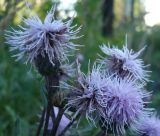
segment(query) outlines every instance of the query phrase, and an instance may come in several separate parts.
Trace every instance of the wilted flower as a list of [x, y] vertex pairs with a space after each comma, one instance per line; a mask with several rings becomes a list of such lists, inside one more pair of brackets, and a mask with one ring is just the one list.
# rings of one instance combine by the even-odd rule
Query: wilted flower
[[[106, 88], [106, 75], [101, 73], [101, 66], [96, 66], [94, 65], [92, 70], [90, 72], [90, 69], [87, 75], [86, 75], [80, 71], [79, 67], [78, 70], [78, 78], [77, 82], [75, 86], [70, 86], [69, 84], [65, 83], [64, 84], [65, 88], [69, 88], [67, 89], [71, 90], [71, 94], [68, 99], [68, 103], [67, 106], [77, 109], [76, 110], [75, 116], [79, 114], [80, 113], [84, 113], [86, 117], [89, 122], [95, 123], [96, 119], [100, 117], [98, 116], [103, 116], [104, 118], [105, 109], [102, 107], [106, 107], [106, 105], [105, 100], [106, 102], [105, 92], [102, 91]], [[100, 100], [102, 102], [99, 102], [99, 98]], [[95, 114], [96, 113], [98, 114]]]
[[129, 50], [127, 47], [127, 42], [126, 44], [121, 50], [116, 47], [111, 48], [110, 46], [106, 46], [104, 45], [100, 47], [103, 53], [104, 52], [107, 56], [108, 54], [108, 58], [103, 58], [102, 63], [106, 65], [107, 70], [112, 74], [114, 73], [119, 75], [119, 76], [123, 78], [127, 76], [131, 76], [135, 78], [135, 79], [139, 79], [141, 81], [148, 81], [148, 76], [149, 78], [148, 72], [150, 72], [145, 70], [145, 68], [148, 66], [145, 66], [143, 60], [138, 58], [140, 54], [144, 51], [145, 47], [141, 49], [141, 50], [136, 53], [132, 50]]
[[49, 62], [53, 65], [57, 60], [61, 62], [61, 60], [66, 59], [69, 54], [67, 49], [74, 49], [78, 45], [73, 44], [70, 40], [78, 38], [76, 35], [79, 32], [80, 28], [76, 29], [75, 30], [75, 26], [71, 26], [72, 20], [72, 19], [66, 22], [61, 21], [63, 20], [58, 20], [54, 19], [54, 9], [51, 9], [48, 13], [43, 23], [38, 16], [32, 16], [28, 19], [22, 18], [22, 20], [26, 25], [28, 27], [19, 26], [20, 30], [7, 31], [6, 37], [7, 41], [11, 46], [11, 51], [16, 50], [18, 50], [18, 54], [14, 55], [17, 59], [18, 60], [25, 56], [26, 57], [27, 57], [26, 63], [29, 62], [33, 62], [39, 57], [41, 57], [48, 58]]
[[123, 135], [125, 132], [125, 127], [129, 127], [131, 123], [132, 123], [140, 116], [144, 116], [149, 114], [150, 112], [150, 110], [145, 108], [145, 104], [148, 103], [144, 101], [144, 98], [148, 97], [151, 95], [142, 89], [143, 85], [141, 84], [142, 85], [137, 84], [137, 82], [128, 77], [128, 78], [121, 79], [117, 78], [113, 77], [115, 78], [110, 78], [107, 82], [107, 86], [108, 86], [106, 91], [107, 93], [107, 98], [106, 114], [106, 118], [104, 118], [104, 124], [106, 127], [107, 128], [111, 129], [113, 132], [114, 133], [118, 135]]
[[[64, 115], [63, 115], [60, 122], [57, 130], [56, 135], [57, 136], [61, 133], [70, 122], [70, 120]], [[51, 131], [54, 123], [53, 124], [52, 120], [50, 116], [49, 123], [48, 130]], [[57, 117], [57, 116], [59, 109], [56, 107], [54, 107], [55, 116]]]
[[156, 118], [156, 115], [152, 115], [151, 117], [142, 117], [138, 120], [140, 121], [135, 123], [137, 124], [133, 124], [132, 128], [133, 132], [135, 132], [141, 136], [160, 136], [160, 120], [157, 116]]

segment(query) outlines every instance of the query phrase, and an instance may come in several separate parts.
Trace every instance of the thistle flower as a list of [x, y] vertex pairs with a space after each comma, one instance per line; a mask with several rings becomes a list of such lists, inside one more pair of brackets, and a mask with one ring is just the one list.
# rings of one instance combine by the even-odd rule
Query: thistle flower
[[140, 116], [144, 116], [150, 114], [150, 109], [148, 109], [144, 107], [147, 102], [144, 101], [144, 97], [145, 98], [150, 96], [150, 94], [143, 90], [143, 86], [142, 84], [140, 85], [135, 81], [137, 80], [132, 80], [132, 79], [128, 77], [123, 79], [115, 78], [111, 78], [107, 81], [107, 85], [108, 87], [106, 91], [107, 93], [107, 100], [106, 113], [106, 117], [104, 121], [104, 124], [108, 130], [109, 127], [113, 132], [115, 134], [119, 135], [123, 135], [125, 132], [125, 127], [129, 127], [131, 123], [132, 123]]
[[[57, 130], [56, 135], [57, 136], [61, 133], [70, 122], [70, 120], [64, 115], [63, 115], [60, 122]], [[50, 116], [49, 123], [48, 130], [51, 131], [54, 123], [53, 124], [52, 120]], [[55, 116], [57, 116], [59, 109], [56, 107], [54, 107]]]
[[44, 23], [42, 22], [38, 16], [32, 16], [28, 19], [22, 18], [22, 20], [25, 24], [28, 27], [24, 27], [20, 25], [19, 28], [20, 30], [7, 31], [6, 35], [7, 43], [11, 45], [11, 51], [16, 50], [18, 50], [18, 53], [13, 56], [17, 57], [17, 61], [18, 60], [22, 59], [25, 55], [26, 59], [26, 63], [29, 62], [34, 62], [38, 57], [47, 58], [52, 65], [54, 65], [55, 61], [60, 61], [67, 58], [67, 56], [71, 54], [69, 52], [68, 54], [68, 49], [76, 49], [77, 45], [73, 44], [70, 40], [78, 38], [76, 35], [79, 32], [80, 28], [75, 29], [76, 26], [71, 26], [72, 20], [72, 19], [66, 22], [61, 21], [63, 20], [58, 20], [54, 19], [54, 9], [52, 8], [45, 18]]
[[150, 72], [144, 69], [148, 66], [145, 66], [143, 60], [138, 58], [140, 54], [144, 51], [145, 47], [141, 49], [141, 50], [136, 53], [132, 50], [129, 50], [127, 47], [127, 42], [126, 44], [121, 50], [116, 47], [111, 48], [110, 46], [106, 46], [104, 45], [100, 47], [102, 51], [103, 52], [109, 57], [107, 58], [103, 58], [102, 63], [106, 65], [107, 70], [112, 74], [114, 73], [118, 75], [123, 78], [127, 76], [131, 76], [136, 79], [139, 79], [141, 81], [149, 81], [148, 78], [149, 77], [148, 72]]
[[71, 86], [67, 84], [65, 84], [73, 93], [68, 99], [68, 106], [70, 107], [74, 107], [76, 110], [76, 115], [80, 113], [80, 112], [85, 113], [87, 119], [93, 123], [95, 123], [95, 121], [99, 121], [103, 118], [103, 125], [107, 130], [111, 129], [114, 133], [114, 134], [123, 135], [125, 132], [125, 127], [130, 125], [133, 122], [141, 115], [147, 115], [151, 112], [143, 106], [148, 102], [143, 101], [145, 100], [143, 99], [150, 96], [150, 94], [143, 90], [143, 84], [138, 84], [135, 79], [134, 81], [131, 77], [128, 77], [124, 78], [124, 79], [112, 76], [108, 76], [102, 69], [101, 71], [101, 65], [96, 66], [95, 64], [93, 68], [87, 75], [86, 75], [79, 70], [78, 87]]
[[133, 123], [132, 129], [134, 133], [135, 132], [141, 136], [160, 136], [160, 121], [159, 117], [155, 116], [157, 115], [153, 115], [149, 117], [141, 117], [138, 123], [137, 121], [134, 125]]
[[[106, 106], [105, 100], [106, 101], [105, 93], [102, 91], [105, 89], [106, 85], [106, 78], [105, 74], [102, 74], [101, 68], [100, 64], [99, 66], [94, 65], [92, 70], [91, 71], [89, 70], [87, 75], [80, 71], [80, 69], [78, 66], [78, 77], [76, 85], [78, 86], [72, 86], [66, 83], [63, 83], [63, 86], [68, 89], [71, 90], [71, 94], [68, 98], [68, 102], [67, 106], [71, 108], [75, 108], [76, 110], [76, 112], [73, 118], [79, 114], [82, 113], [85, 115], [88, 121], [93, 123], [95, 124], [96, 119], [97, 119], [101, 116], [105, 116], [105, 111], [104, 107]], [[101, 102], [99, 102], [99, 99], [101, 99]]]

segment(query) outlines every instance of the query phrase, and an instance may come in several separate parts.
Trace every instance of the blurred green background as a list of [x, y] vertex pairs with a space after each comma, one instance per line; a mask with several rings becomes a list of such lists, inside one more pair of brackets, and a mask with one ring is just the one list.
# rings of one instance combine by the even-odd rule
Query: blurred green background
[[[125, 35], [128, 34], [128, 46], [136, 51], [146, 45], [147, 47], [142, 57], [146, 64], [152, 64], [149, 68], [152, 71], [151, 78], [154, 82], [149, 83], [148, 90], [153, 91], [152, 101], [151, 106], [157, 109], [157, 112], [160, 113], [160, 81], [160, 29], [160, 25], [155, 21], [157, 16], [147, 16], [146, 5], [145, 6], [147, 0], [55, 0], [30, 0], [26, 1], [20, 0], [0, 0], [0, 136], [30, 136], [35, 135], [36, 128], [38, 120], [38, 115], [40, 112], [43, 105], [43, 101], [40, 95], [40, 91], [43, 85], [43, 80], [30, 65], [26, 65], [21, 62], [15, 62], [15, 58], [10, 57], [14, 54], [9, 52], [9, 46], [5, 43], [4, 30], [12, 28], [17, 28], [17, 25], [22, 23], [19, 18], [19, 16], [23, 16], [27, 17], [29, 13], [29, 8], [33, 13], [37, 13], [43, 20], [47, 12], [52, 7], [53, 3], [57, 3], [57, 12], [56, 10], [57, 17], [61, 17], [65, 19], [75, 16], [74, 24], [82, 25], [81, 35], [85, 35], [80, 39], [75, 41], [75, 42], [86, 46], [80, 48], [77, 54], [82, 60], [82, 69], [86, 70], [89, 59], [92, 63], [101, 53], [99, 47], [102, 43], [106, 44], [115, 45], [121, 47], [125, 42]], [[80, 136], [92, 136], [97, 130], [87, 125], [86, 121], [81, 121], [78, 132]], [[151, 3], [159, 4], [158, 0], [155, 0]], [[76, 133], [72, 135], [76, 135]]]

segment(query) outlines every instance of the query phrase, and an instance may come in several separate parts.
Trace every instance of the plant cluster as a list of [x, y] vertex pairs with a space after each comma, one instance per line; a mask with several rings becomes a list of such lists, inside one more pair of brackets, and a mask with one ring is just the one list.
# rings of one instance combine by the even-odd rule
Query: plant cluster
[[150, 101], [151, 96], [151, 92], [146, 91], [145, 87], [149, 79], [149, 71], [147, 71], [147, 65], [145, 65], [143, 60], [139, 58], [140, 54], [144, 51], [144, 48], [137, 52], [128, 49], [127, 44], [127, 40], [122, 49], [105, 45], [100, 46], [101, 51], [104, 53], [104, 57], [100, 57], [94, 62], [93, 66], [89, 66], [87, 74], [83, 73], [80, 67], [80, 63], [78, 59], [71, 63], [69, 60], [70, 56], [73, 56], [79, 45], [72, 43], [73, 40], [81, 37], [77, 35], [82, 27], [72, 26], [73, 18], [65, 22], [63, 20], [54, 18], [54, 12], [55, 8], [52, 8], [47, 15], [43, 23], [38, 16], [32, 16], [27, 19], [22, 17], [22, 20], [25, 24], [25, 26], [19, 26], [19, 30], [6, 31], [6, 38], [7, 42], [11, 47], [11, 51], [17, 52], [14, 56], [18, 60], [22, 60], [26, 63], [31, 63], [43, 77], [45, 79], [46, 91], [47, 105], [44, 105], [44, 109], [41, 116], [36, 134], [38, 136], [43, 132], [43, 136], [61, 136], [79, 119], [85, 116], [89, 123], [100, 127], [104, 136], [111, 133], [116, 136], [125, 136], [126, 130], [130, 129], [134, 133], [141, 136], [160, 136], [160, 120], [155, 113], [154, 109], [148, 108], [147, 105]]

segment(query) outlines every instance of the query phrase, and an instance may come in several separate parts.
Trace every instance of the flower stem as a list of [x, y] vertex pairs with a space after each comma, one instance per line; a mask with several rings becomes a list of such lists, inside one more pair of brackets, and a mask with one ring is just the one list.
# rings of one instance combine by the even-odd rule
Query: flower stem
[[62, 117], [64, 113], [65, 109], [61, 108], [60, 108], [57, 116], [54, 123], [53, 124], [52, 131], [51, 132], [51, 136], [55, 136], [59, 125]]
[[38, 128], [36, 135], [37, 136], [39, 136], [44, 122], [45, 110], [45, 108], [44, 108], [42, 113], [41, 116]]
[[48, 129], [49, 117], [54, 114], [51, 114], [51, 112], [53, 107], [52, 100], [53, 95], [58, 91], [58, 87], [56, 86], [59, 86], [59, 77], [57, 73], [55, 73], [51, 75], [45, 77], [46, 81], [46, 86], [48, 93], [48, 99], [46, 115], [45, 124], [44, 129], [43, 136], [46, 136], [47, 134]]
[[50, 110], [51, 112], [52, 107], [48, 101], [46, 116], [44, 129], [43, 136], [46, 136], [47, 135], [48, 127], [49, 120], [50, 114]]

